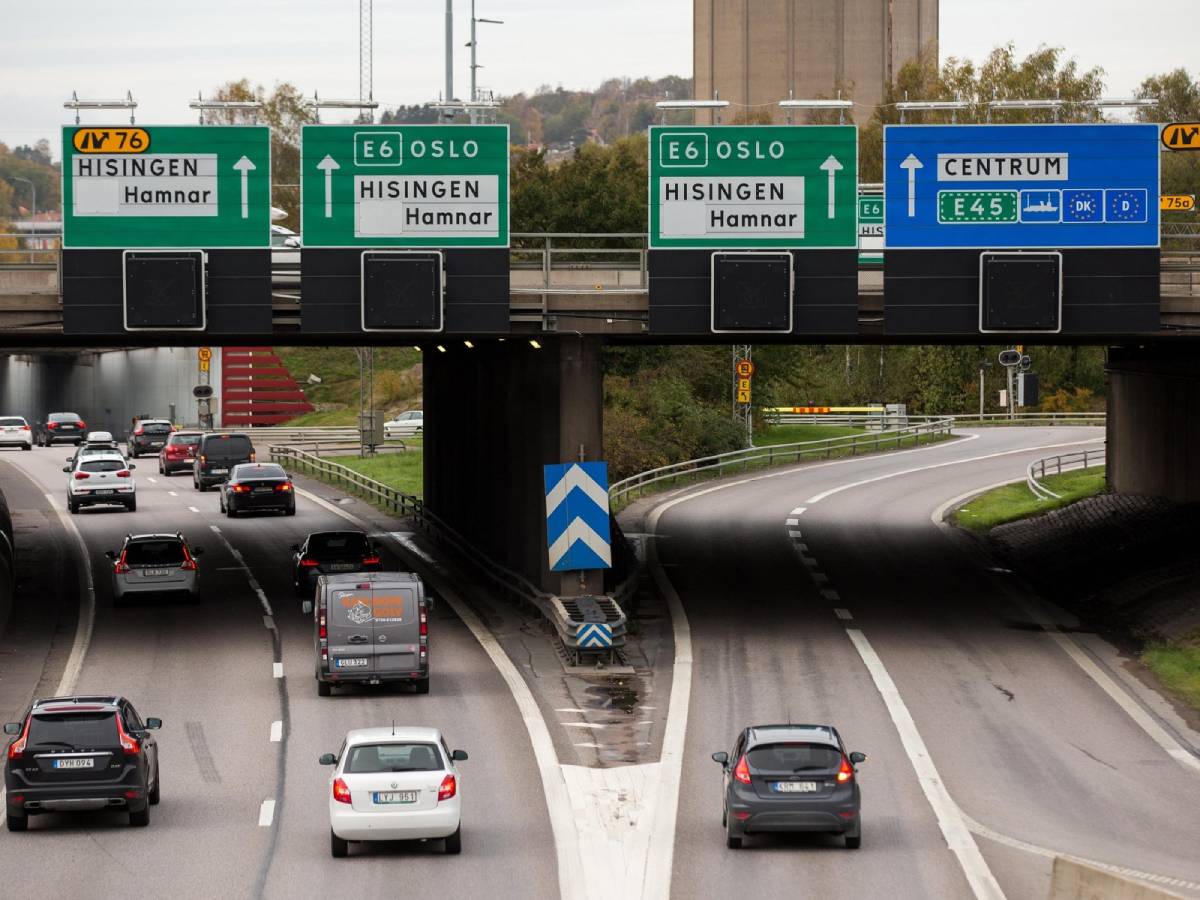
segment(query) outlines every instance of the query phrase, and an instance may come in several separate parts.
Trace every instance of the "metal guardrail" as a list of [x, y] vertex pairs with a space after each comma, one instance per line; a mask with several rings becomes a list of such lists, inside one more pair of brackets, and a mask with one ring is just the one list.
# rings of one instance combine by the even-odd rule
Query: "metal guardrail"
[[613, 483], [609, 490], [610, 501], [615, 504], [627, 499], [636, 490], [640, 497], [648, 486], [668, 481], [675, 485], [681, 479], [696, 479], [719, 476], [729, 469], [749, 470], [753, 463], [758, 468], [797, 463], [807, 458], [832, 458], [836, 456], [851, 456], [880, 449], [884, 446], [901, 446], [910, 439], [916, 447], [925, 436], [931, 440], [938, 434], [951, 435], [954, 424], [953, 417], [927, 417], [919, 423], [905, 428], [881, 431], [876, 433], [750, 448], [685, 461], [645, 471]]
[[1061, 499], [1061, 495], [1051, 490], [1040, 482], [1049, 474], [1061, 474], [1065, 472], [1088, 468], [1095, 465], [1103, 465], [1106, 460], [1106, 446], [1095, 449], [1086, 449], [1069, 453], [1046, 457], [1031, 462], [1027, 468], [1027, 484], [1031, 492], [1040, 500]]
[[630, 597], [636, 590], [640, 573], [635, 569], [612, 595], [595, 598], [612, 633], [613, 648], [601, 650], [579, 647], [578, 630], [587, 623], [573, 606], [571, 598], [561, 598], [543, 591], [521, 575], [486, 556], [454, 529], [426, 508], [421, 498], [404, 493], [342, 465], [327, 460], [293, 446], [274, 444], [268, 448], [271, 460], [372, 500], [396, 515], [408, 517], [436, 543], [454, 551], [488, 581], [499, 587], [503, 592], [536, 609], [551, 623], [566, 655], [577, 665], [583, 656], [608, 656], [611, 662], [626, 640], [627, 618], [618, 599]]
[[1106, 421], [1106, 412], [1046, 412], [1030, 411], [1014, 413], [1011, 417], [1008, 413], [985, 413], [982, 417], [976, 414], [955, 414], [951, 415], [957, 425], [965, 425], [973, 423], [988, 424], [1003, 424], [1007, 423], [1024, 424], [1039, 423], [1085, 425], [1104, 425]]

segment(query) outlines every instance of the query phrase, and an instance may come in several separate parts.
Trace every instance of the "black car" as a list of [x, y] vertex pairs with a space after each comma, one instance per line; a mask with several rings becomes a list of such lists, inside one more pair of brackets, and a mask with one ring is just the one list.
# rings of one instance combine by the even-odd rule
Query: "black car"
[[329, 531], [309, 534], [302, 546], [293, 545], [292, 576], [294, 590], [297, 596], [311, 596], [318, 575], [351, 572], [382, 571], [382, 561], [378, 550], [366, 534], [360, 531]]
[[158, 454], [175, 428], [168, 419], [145, 419], [135, 419], [126, 440], [128, 454], [130, 458], [136, 458], [145, 454]]
[[196, 490], [203, 491], [226, 480], [234, 466], [244, 463], [256, 462], [255, 449], [246, 434], [221, 432], [211, 432], [202, 435], [196, 449], [196, 455], [193, 470], [193, 483]]
[[729, 753], [716, 751], [711, 757], [722, 766], [724, 783], [722, 817], [729, 848], [741, 848], [745, 835], [775, 832], [821, 832], [844, 835], [845, 846], [853, 850], [861, 846], [860, 793], [856, 777], [856, 765], [866, 760], [864, 753], [847, 753], [836, 729], [829, 725], [757, 725], [742, 730]]
[[262, 511], [280, 511], [289, 516], [295, 515], [296, 509], [294, 484], [281, 466], [269, 463], [250, 463], [235, 466], [228, 476], [229, 480], [219, 486], [221, 511], [231, 518], [245, 512]]
[[78, 445], [82, 442], [87, 431], [87, 425], [77, 414], [70, 412], [57, 412], [48, 414], [45, 421], [36, 423], [35, 441], [39, 446], [46, 447], [59, 442], [72, 442]]
[[5, 765], [6, 817], [8, 831], [26, 831], [29, 816], [43, 813], [109, 809], [127, 810], [131, 826], [144, 826], [149, 824], [149, 806], [160, 802], [159, 754], [152, 731], [161, 727], [161, 719], [142, 719], [128, 700], [116, 695], [68, 697], [35, 700], [22, 722], [5, 723], [4, 732], [15, 738], [8, 746]]

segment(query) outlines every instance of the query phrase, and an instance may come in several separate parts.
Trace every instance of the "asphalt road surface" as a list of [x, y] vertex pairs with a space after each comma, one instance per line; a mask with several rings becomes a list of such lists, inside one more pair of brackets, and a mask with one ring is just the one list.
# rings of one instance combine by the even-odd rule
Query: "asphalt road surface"
[[[349, 527], [343, 519], [301, 496], [296, 517], [266, 515], [228, 520], [219, 514], [217, 493], [195, 493], [189, 478], [157, 476], [154, 459], [138, 460], [138, 512], [94, 507], [72, 517], [86, 543], [95, 585], [95, 629], [77, 685], [77, 692], [119, 692], [131, 698], [141, 713], [165, 720], [159, 736], [163, 798], [146, 829], [129, 828], [126, 815], [105, 813], [33, 816], [28, 833], [0, 835], [0, 867], [10, 896], [310, 897], [429, 896], [558, 897], [555, 851], [540, 780], [522, 720], [509, 691], [477, 641], [444, 603], [437, 606], [431, 627], [432, 693], [420, 697], [404, 689], [345, 691], [319, 699], [312, 673], [312, 625], [291, 593], [289, 548], [311, 531]], [[336, 752], [347, 729], [395, 723], [439, 726], [453, 747], [467, 749], [471, 758], [460, 766], [464, 804], [464, 854], [446, 858], [438, 842], [355, 847], [347, 861], [330, 858], [326, 786], [329, 770], [316, 762], [322, 752]], [[118, 549], [125, 533], [177, 531], [207, 551], [201, 559], [203, 602], [152, 602], [113, 609], [105, 550]], [[22, 536], [41, 571], [34, 582], [55, 586], [54, 571], [68, 567], [73, 548], [49, 504], [65, 510], [64, 447], [4, 455], [0, 473], [11, 504], [45, 524]], [[60, 591], [77, 592], [74, 579], [58, 579]], [[61, 651], [54, 652], [46, 669], [61, 663]], [[22, 603], [38, 602], [32, 592], [22, 591]]]
[[[1032, 618], [1024, 593], [1008, 574], [987, 571], [930, 520], [942, 503], [965, 492], [1022, 476], [1029, 460], [1065, 450], [1010, 450], [1103, 437], [1099, 428], [980, 429], [976, 437], [917, 451], [815, 466], [689, 491], [694, 497], [667, 508], [657, 523], [658, 556], [689, 617], [695, 663], [678, 811], [672, 891], [679, 898], [705, 896], [970, 897], [967, 869], [950, 850], [874, 676], [850, 635], [859, 632], [891, 679], [949, 795], [975, 831], [976, 865], [1009, 898], [1046, 896], [1054, 851], [1171, 879], [1166, 886], [1187, 893], [1200, 892], [1200, 774], [1166, 753]], [[720, 769], [708, 756], [730, 748], [739, 729], [751, 723], [834, 723], [851, 749], [869, 754], [859, 776], [863, 794], [863, 847], [849, 852], [833, 836], [757, 837], [742, 850], [726, 850], [720, 820]]]

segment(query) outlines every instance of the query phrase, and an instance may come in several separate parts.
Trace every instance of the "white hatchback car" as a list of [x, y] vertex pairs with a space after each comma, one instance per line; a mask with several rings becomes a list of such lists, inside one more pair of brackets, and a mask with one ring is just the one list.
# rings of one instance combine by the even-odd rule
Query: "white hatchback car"
[[347, 857], [349, 842], [444, 839], [446, 854], [462, 852], [460, 778], [455, 763], [468, 759], [465, 750], [450, 751], [439, 729], [418, 727], [381, 727], [349, 731], [339, 753], [320, 756], [321, 764], [335, 766], [329, 780], [329, 803], [332, 857]]
[[63, 471], [69, 474], [67, 485], [67, 504], [70, 513], [75, 514], [81, 507], [95, 505], [122, 505], [131, 512], [136, 510], [136, 487], [132, 471], [136, 466], [128, 463], [118, 452], [111, 452], [77, 457], [73, 465], [65, 466]]
[[423, 410], [410, 410], [400, 414], [397, 418], [384, 423], [384, 429], [385, 439], [389, 439], [415, 436], [423, 433]]
[[0, 416], [0, 446], [18, 446], [23, 450], [28, 451], [32, 449], [32, 434], [31, 429], [24, 417], [14, 416]]

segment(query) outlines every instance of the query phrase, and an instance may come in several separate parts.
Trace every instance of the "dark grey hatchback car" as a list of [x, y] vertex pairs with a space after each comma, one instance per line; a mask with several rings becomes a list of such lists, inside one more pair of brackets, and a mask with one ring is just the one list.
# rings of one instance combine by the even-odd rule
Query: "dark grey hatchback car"
[[830, 725], [755, 725], [741, 731], [730, 753], [716, 751], [711, 757], [723, 767], [723, 820], [729, 848], [740, 848], [746, 835], [777, 832], [824, 832], [844, 835], [845, 847], [855, 849], [861, 846], [860, 793], [856, 777], [856, 765], [866, 760], [864, 753], [847, 753], [837, 731]]

